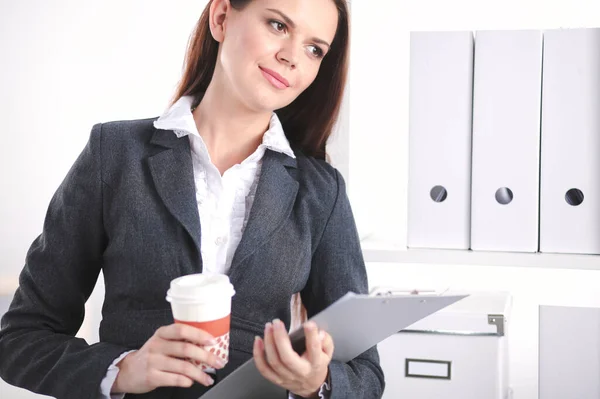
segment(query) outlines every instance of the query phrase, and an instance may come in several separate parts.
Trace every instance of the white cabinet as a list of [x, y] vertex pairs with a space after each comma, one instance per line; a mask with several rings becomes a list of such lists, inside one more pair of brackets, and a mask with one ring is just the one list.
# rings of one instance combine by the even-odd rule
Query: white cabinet
[[588, 398], [600, 398], [600, 381], [598, 377], [600, 373], [600, 309], [596, 308], [556, 306], [540, 306], [539, 330], [539, 399]]

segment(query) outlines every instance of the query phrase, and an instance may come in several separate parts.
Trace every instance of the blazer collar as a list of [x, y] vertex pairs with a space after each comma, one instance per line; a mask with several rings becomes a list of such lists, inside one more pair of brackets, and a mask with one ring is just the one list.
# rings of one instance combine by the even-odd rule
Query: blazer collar
[[[264, 155], [255, 198], [243, 236], [235, 252], [229, 274], [236, 274], [237, 266], [268, 241], [281, 224], [283, 224], [290, 214], [298, 192], [299, 186], [296, 176], [297, 160], [282, 153], [267, 149]], [[150, 143], [164, 148], [148, 158], [151, 175], [159, 195], [168, 210], [183, 226], [192, 239], [199, 253], [201, 244], [201, 227], [195, 195], [195, 185], [189, 139], [186, 135], [178, 139], [171, 131], [155, 129]]]
[[275, 151], [267, 150], [264, 156], [262, 168], [253, 205], [250, 211], [249, 218], [240, 242], [234, 254], [229, 274], [233, 282], [241, 268], [238, 266], [243, 262], [259, 248], [267, 243], [271, 237], [289, 217], [293, 208], [299, 188], [299, 183], [296, 176], [297, 160]]
[[163, 148], [148, 158], [149, 169], [157, 191], [169, 212], [181, 223], [194, 242], [199, 254], [201, 239], [201, 229], [195, 194], [195, 186], [189, 140], [187, 136], [179, 139], [172, 132], [156, 129], [150, 142]]

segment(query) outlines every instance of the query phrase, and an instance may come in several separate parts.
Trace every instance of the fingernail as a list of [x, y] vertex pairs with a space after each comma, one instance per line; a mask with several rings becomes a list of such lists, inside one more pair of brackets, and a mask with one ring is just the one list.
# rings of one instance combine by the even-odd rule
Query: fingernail
[[271, 322], [267, 322], [265, 325], [265, 330], [267, 331], [272, 328], [272, 326]]
[[217, 340], [213, 338], [206, 340], [206, 344], [209, 345], [215, 345], [217, 344]]
[[319, 330], [319, 337], [322, 342], [325, 338], [325, 331], [321, 330], [320, 332]]
[[226, 363], [223, 359], [217, 358], [216, 363], [218, 367], [218, 368], [222, 368], [225, 367]]
[[310, 330], [314, 329], [316, 328], [316, 324], [314, 322], [310, 321], [309, 321], [305, 323], [305, 327]]
[[210, 377], [208, 376], [207, 375], [206, 380], [208, 384], [208, 385], [212, 385], [214, 384], [214, 380]]
[[274, 319], [272, 323], [273, 323], [273, 327], [276, 328], [280, 328], [282, 326], [282, 322], [278, 319], [276, 319], [278, 318]]
[[259, 351], [263, 349], [261, 342], [262, 343], [260, 336], [259, 338], [259, 336], [255, 336], [255, 341], [257, 344], [257, 345]]

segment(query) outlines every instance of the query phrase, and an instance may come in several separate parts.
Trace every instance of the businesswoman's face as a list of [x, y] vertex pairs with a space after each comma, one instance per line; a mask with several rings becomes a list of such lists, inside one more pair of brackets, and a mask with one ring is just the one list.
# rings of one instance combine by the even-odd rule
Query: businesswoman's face
[[220, 43], [214, 77], [219, 80], [219, 86], [242, 101], [248, 108], [258, 111], [272, 111], [285, 107], [296, 99], [314, 80], [334, 38], [338, 22], [338, 12], [333, 0], [254, 0], [241, 10], [233, 9], [227, 0], [214, 0], [210, 12], [210, 26], [212, 37]]

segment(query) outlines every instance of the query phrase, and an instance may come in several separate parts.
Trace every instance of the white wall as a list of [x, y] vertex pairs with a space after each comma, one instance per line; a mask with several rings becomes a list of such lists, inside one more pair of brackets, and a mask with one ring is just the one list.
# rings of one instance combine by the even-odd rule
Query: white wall
[[[0, 115], [4, 145], [0, 165], [0, 186], [2, 190], [0, 213], [0, 289], [20, 271], [28, 247], [39, 233], [49, 200], [85, 143], [93, 123], [112, 120], [158, 116], [167, 104], [180, 73], [186, 41], [206, 0], [180, 0], [176, 3], [156, 0], [54, 1], [35, 0], [13, 1], [0, 1]], [[348, 160], [335, 151], [338, 164], [349, 167], [348, 184], [351, 198], [361, 231], [377, 238], [404, 244], [406, 240], [406, 199], [408, 104], [408, 31], [413, 30], [456, 30], [579, 27], [598, 25], [595, 0], [502, 0], [352, 0], [353, 30], [351, 63], [350, 136]], [[368, 264], [371, 285], [396, 283], [403, 286], [447, 286], [470, 289], [509, 290], [515, 295], [511, 323], [511, 383], [515, 390], [515, 399], [537, 398], [537, 308], [539, 304], [582, 306], [600, 306], [600, 277], [597, 271], [526, 269], [510, 267], [397, 264]], [[98, 289], [88, 309], [96, 311], [95, 326], [101, 293]], [[81, 333], [93, 341], [98, 334], [89, 327]], [[0, 383], [0, 397], [8, 392]]]

